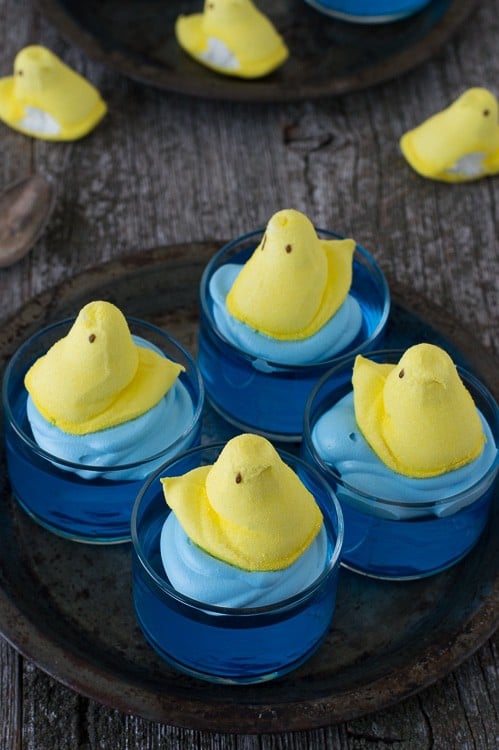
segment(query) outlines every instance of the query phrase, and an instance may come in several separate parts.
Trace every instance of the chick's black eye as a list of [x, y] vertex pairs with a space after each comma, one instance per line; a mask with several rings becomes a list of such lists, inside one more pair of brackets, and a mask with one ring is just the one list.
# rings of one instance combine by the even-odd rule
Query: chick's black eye
[[286, 253], [288, 254], [292, 252], [292, 247], [289, 243], [285, 248]]
[[490, 114], [490, 110], [486, 109], [483, 112], [483, 116], [486, 117], [488, 117]]
[[242, 482], [242, 477], [240, 472], [238, 472], [235, 477], [235, 482], [238, 484]]
[[23, 70], [21, 69], [17, 71], [17, 75], [21, 77], [23, 76]]
[[92, 334], [89, 335], [88, 339], [90, 343], [93, 343], [96, 339], [96, 335], [92, 333]]
[[404, 369], [401, 369], [398, 374], [399, 378], [403, 378], [405, 374]]

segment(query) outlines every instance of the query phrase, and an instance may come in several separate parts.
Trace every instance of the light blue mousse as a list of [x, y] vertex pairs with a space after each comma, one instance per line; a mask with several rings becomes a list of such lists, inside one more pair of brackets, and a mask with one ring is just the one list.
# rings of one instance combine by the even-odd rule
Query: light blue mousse
[[[67, 467], [58, 463], [58, 468], [70, 470], [84, 479], [96, 479], [95, 467], [113, 467], [137, 463], [159, 454], [157, 461], [149, 462], [119, 471], [97, 473], [100, 477], [118, 481], [141, 480], [165, 462], [164, 451], [182, 435], [187, 425], [191, 425], [194, 415], [194, 405], [187, 389], [178, 378], [158, 404], [137, 418], [107, 429], [81, 435], [65, 432], [44, 418], [29, 395], [27, 401], [27, 415], [35, 441], [44, 450], [52, 456], [81, 466]], [[135, 343], [153, 350], [164, 356], [158, 348], [141, 338], [133, 336]], [[192, 437], [187, 434], [185, 448], [190, 447]], [[178, 445], [178, 451], [184, 450], [184, 446]]]
[[280, 602], [303, 591], [317, 579], [323, 571], [327, 562], [328, 548], [327, 534], [324, 525], [317, 536], [301, 557], [288, 567], [282, 570], [264, 572], [243, 570], [214, 557], [200, 548], [187, 536], [174, 514], [170, 513], [163, 525], [160, 542], [162, 564], [171, 585], [182, 594], [203, 603], [224, 607], [235, 608], [261, 607]]
[[362, 327], [363, 320], [361, 307], [355, 298], [349, 294], [334, 316], [315, 334], [305, 339], [285, 341], [274, 339], [253, 329], [246, 324], [236, 319], [226, 309], [226, 297], [243, 266], [238, 264], [226, 264], [217, 270], [210, 281], [209, 289], [213, 302], [213, 314], [220, 333], [237, 348], [249, 354], [267, 361], [287, 365], [299, 365], [315, 363], [330, 359], [343, 350], [356, 338]]
[[[483, 415], [479, 412], [486, 440], [483, 451], [478, 458], [466, 465], [441, 475], [428, 478], [413, 478], [394, 472], [382, 462], [363, 437], [356, 423], [353, 400], [353, 391], [349, 393], [319, 418], [312, 430], [312, 441], [320, 458], [335, 470], [345, 484], [373, 498], [391, 501], [400, 505], [380, 504], [350, 492], [346, 486], [341, 495], [360, 511], [387, 518], [403, 520], [428, 515], [428, 507], [417, 509], [417, 504], [432, 505], [432, 513], [438, 517], [448, 516], [478, 500], [485, 492], [482, 484], [473, 492], [474, 487], [491, 468], [499, 465], [499, 455], [493, 434]], [[460, 496], [454, 500], [444, 501], [455, 496]], [[403, 508], [405, 502], [411, 507]]]

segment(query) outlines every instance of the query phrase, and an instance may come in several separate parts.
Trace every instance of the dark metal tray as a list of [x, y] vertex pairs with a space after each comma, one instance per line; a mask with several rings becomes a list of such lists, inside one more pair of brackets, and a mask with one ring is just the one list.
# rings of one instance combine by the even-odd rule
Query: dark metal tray
[[[55, 536], [33, 523], [12, 498], [2, 457], [0, 519], [0, 633], [25, 656], [67, 686], [112, 707], [150, 719], [196, 729], [250, 733], [308, 729], [347, 719], [393, 704], [445, 675], [471, 654], [493, 633], [499, 621], [499, 487], [496, 491], [490, 524], [474, 550], [451, 570], [425, 580], [405, 583], [379, 582], [341, 570], [336, 615], [329, 636], [317, 655], [295, 672], [274, 682], [253, 686], [211, 685], [179, 673], [158, 658], [145, 642], [135, 622], [131, 598], [129, 545], [102, 547], [73, 543]], [[160, 248], [98, 266], [34, 298], [0, 328], [0, 364], [2, 368], [18, 345], [32, 332], [48, 322], [76, 312], [91, 299], [109, 298], [127, 313], [161, 324], [194, 352], [196, 347], [197, 289], [202, 269], [220, 244], [198, 243]], [[499, 397], [497, 379], [498, 363], [440, 309], [418, 298], [408, 289], [392, 285], [394, 301], [387, 334], [388, 346], [404, 346], [423, 340], [445, 345], [458, 363], [468, 363]], [[207, 407], [203, 440], [229, 437], [230, 429]]]
[[38, 0], [38, 5], [45, 16], [69, 41], [82, 49], [89, 55], [129, 77], [165, 90], [209, 98], [246, 101], [286, 101], [335, 95], [373, 85], [400, 75], [432, 56], [466, 20], [476, 4], [476, 0], [434, 0], [426, 8], [409, 18], [395, 23], [367, 26], [338, 21], [318, 12], [301, 0], [258, 0], [257, 6], [272, 19], [290, 49], [290, 57], [282, 67], [264, 79], [246, 81], [217, 74], [192, 60], [177, 45], [173, 32], [174, 22], [178, 15], [202, 11], [202, 0], [86, 0]]

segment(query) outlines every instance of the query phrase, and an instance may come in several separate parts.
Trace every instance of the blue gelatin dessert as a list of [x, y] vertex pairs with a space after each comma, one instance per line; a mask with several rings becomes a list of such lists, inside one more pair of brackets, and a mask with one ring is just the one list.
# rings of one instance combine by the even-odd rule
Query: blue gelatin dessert
[[486, 524], [498, 470], [499, 410], [491, 394], [474, 376], [455, 366], [448, 354], [442, 348], [428, 344], [417, 344], [404, 352], [375, 352], [367, 358], [359, 356], [323, 378], [312, 393], [306, 409], [303, 448], [303, 455], [323, 474], [337, 494], [345, 519], [344, 564], [353, 570], [379, 578], [402, 579], [419, 578], [444, 570], [465, 556], [476, 543]]
[[397, 21], [407, 17], [419, 11], [429, 4], [431, 0], [304, 0], [318, 11], [339, 19], [356, 23], [375, 24]]
[[20, 347], [6, 369], [3, 387], [7, 464], [12, 490], [20, 505], [39, 523], [55, 533], [80, 541], [107, 543], [129, 540], [131, 511], [137, 494], [145, 478], [167, 460], [199, 442], [204, 390], [200, 374], [191, 356], [165, 332], [145, 322], [125, 318], [119, 309], [109, 302], [97, 301], [84, 306], [76, 319], [57, 323], [38, 332]]
[[277, 212], [264, 228], [238, 239], [221, 249], [207, 265], [200, 286], [200, 319], [198, 360], [210, 403], [225, 419], [241, 430], [257, 432], [272, 439], [297, 441], [301, 439], [305, 403], [316, 381], [338, 361], [347, 356], [369, 351], [379, 345], [385, 328], [390, 306], [389, 291], [383, 274], [370, 254], [349, 239], [343, 239], [330, 232], [315, 229], [307, 217], [297, 211], [289, 209]]
[[343, 537], [342, 513], [331, 489], [321, 476], [297, 457], [277, 451], [265, 437], [242, 433], [228, 442], [193, 449], [167, 464], [148, 480], [137, 499], [132, 517], [134, 607], [143, 635], [160, 656], [184, 672], [210, 681], [244, 684], [272, 679], [299, 666], [319, 647], [330, 626], [335, 606], [338, 570]]

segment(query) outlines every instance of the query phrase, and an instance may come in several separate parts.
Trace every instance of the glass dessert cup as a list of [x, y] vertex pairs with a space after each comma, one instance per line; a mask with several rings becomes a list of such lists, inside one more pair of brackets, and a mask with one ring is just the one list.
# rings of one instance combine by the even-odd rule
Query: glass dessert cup
[[57, 341], [68, 333], [75, 319], [67, 320], [53, 324], [36, 333], [17, 350], [6, 368], [2, 394], [5, 419], [5, 441], [8, 472], [13, 493], [19, 503], [36, 522], [55, 533], [76, 541], [106, 544], [130, 541], [130, 519], [134, 501], [145, 478], [161, 464], [200, 441], [202, 411], [204, 400], [204, 389], [200, 373], [191, 355], [170, 336], [154, 325], [132, 318], [127, 318], [129, 329], [136, 341], [142, 339], [185, 368], [178, 378], [192, 402], [193, 411], [191, 420], [181, 428], [176, 439], [154, 455], [134, 463], [115, 465], [88, 465], [65, 460], [41, 448], [35, 441], [27, 416], [27, 393], [23, 379], [30, 366]]
[[385, 23], [400, 20], [417, 12], [429, 4], [430, 0], [378, 0], [374, 2], [370, 0], [306, 0], [307, 3], [320, 12], [342, 20], [358, 23], [370, 24]]
[[320, 645], [330, 626], [335, 607], [337, 581], [343, 537], [343, 520], [340, 507], [330, 487], [314, 469], [302, 462], [300, 458], [279, 451], [281, 456], [299, 475], [301, 480], [313, 494], [323, 514], [328, 542], [327, 562], [323, 571], [313, 583], [300, 593], [275, 604], [256, 608], [232, 608], [209, 605], [183, 595], [173, 588], [166, 577], [160, 554], [160, 538], [163, 525], [170, 511], [164, 497], [160, 477], [181, 475], [198, 466], [214, 463], [225, 444], [213, 444], [191, 450], [167, 463], [148, 479], [137, 498], [132, 515], [133, 567], [133, 591], [135, 611], [145, 638], [159, 655], [181, 671], [209, 681], [240, 684], [261, 682], [285, 674], [307, 660]]
[[[370, 493], [361, 490], [342, 478], [335, 466], [321, 455], [314, 440], [314, 429], [320, 418], [352, 389], [351, 381], [353, 364], [352, 358], [325, 375], [317, 384], [310, 396], [305, 411], [302, 457], [317, 469], [328, 482], [338, 498], [344, 515], [345, 535], [341, 564], [353, 571], [380, 579], [405, 580], [422, 578], [445, 570], [463, 558], [474, 547], [485, 527], [494, 494], [494, 488], [499, 467], [497, 455], [489, 469], [468, 489], [443, 498], [436, 495], [427, 502], [390, 501], [374, 491]], [[499, 409], [492, 395], [473, 375], [458, 367], [458, 373], [489, 426], [497, 447], [499, 443]], [[371, 352], [368, 358], [377, 362], [396, 363], [403, 354], [401, 350]], [[376, 479], [373, 475], [372, 484], [374, 489]]]
[[[256, 432], [272, 440], [285, 441], [300, 441], [302, 437], [303, 415], [308, 396], [319, 378], [333, 366], [347, 357], [379, 348], [384, 332], [390, 308], [390, 297], [387, 283], [381, 270], [371, 255], [360, 246], [356, 246], [353, 262], [353, 279], [350, 292], [361, 306], [363, 319], [362, 328], [355, 340], [332, 358], [313, 364], [285, 365], [247, 353], [229, 341], [220, 331], [214, 318], [213, 303], [209, 288], [210, 281], [217, 270], [228, 263], [244, 264], [258, 245], [265, 230], [260, 229], [235, 240], [223, 247], [209, 262], [202, 276], [200, 287], [200, 314], [198, 360], [209, 401], [217, 412], [240, 430]], [[339, 235], [323, 230], [316, 230], [321, 239], [341, 239]]]

